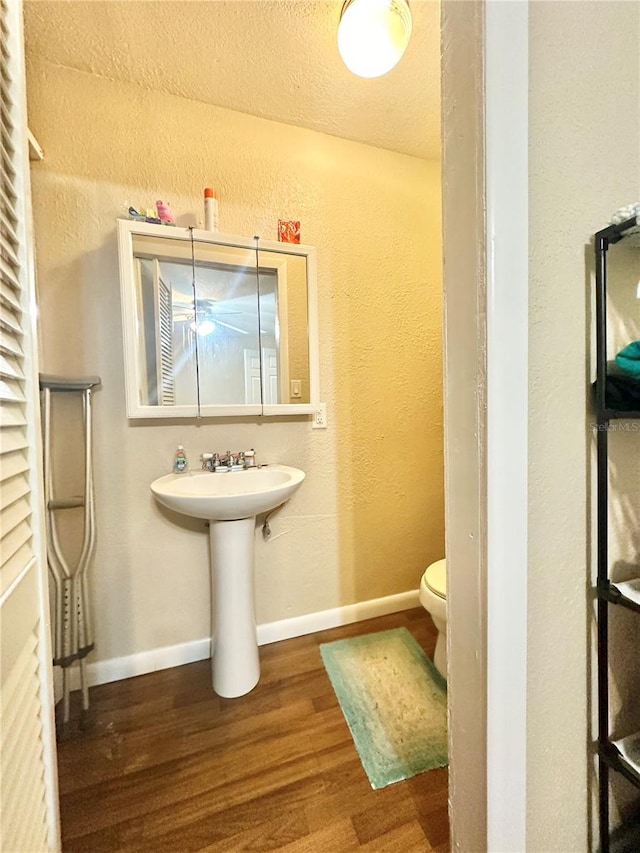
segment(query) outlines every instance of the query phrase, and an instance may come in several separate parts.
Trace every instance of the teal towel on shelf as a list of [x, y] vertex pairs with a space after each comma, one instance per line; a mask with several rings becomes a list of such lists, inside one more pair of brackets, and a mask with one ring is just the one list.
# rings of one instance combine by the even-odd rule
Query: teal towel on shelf
[[640, 378], [640, 340], [631, 343], [624, 348], [616, 355], [615, 360], [616, 364], [628, 375]]

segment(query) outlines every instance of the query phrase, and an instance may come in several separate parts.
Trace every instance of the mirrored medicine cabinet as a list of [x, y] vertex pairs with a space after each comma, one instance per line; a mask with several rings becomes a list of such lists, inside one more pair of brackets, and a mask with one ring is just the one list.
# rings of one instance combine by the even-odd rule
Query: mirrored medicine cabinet
[[272, 416], [312, 414], [318, 406], [318, 353], [315, 248], [128, 220], [118, 220], [118, 240], [125, 357], [127, 412], [129, 418], [223, 417], [257, 415]]

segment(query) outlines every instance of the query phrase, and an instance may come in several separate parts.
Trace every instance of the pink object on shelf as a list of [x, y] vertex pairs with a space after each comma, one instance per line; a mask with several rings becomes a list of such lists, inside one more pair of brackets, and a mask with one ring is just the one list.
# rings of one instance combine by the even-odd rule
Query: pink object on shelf
[[278, 220], [278, 240], [281, 242], [300, 244], [300, 221], [292, 221]]
[[168, 222], [173, 223], [175, 219], [173, 212], [170, 207], [168, 203], [158, 200], [155, 204], [158, 218], [163, 222]]

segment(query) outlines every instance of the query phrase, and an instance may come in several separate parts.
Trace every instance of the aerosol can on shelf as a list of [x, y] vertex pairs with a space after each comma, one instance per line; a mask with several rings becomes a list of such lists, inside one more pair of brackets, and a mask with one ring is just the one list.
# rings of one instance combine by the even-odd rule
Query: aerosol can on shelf
[[204, 188], [204, 195], [205, 230], [215, 232], [219, 231], [219, 208], [217, 194], [213, 188]]

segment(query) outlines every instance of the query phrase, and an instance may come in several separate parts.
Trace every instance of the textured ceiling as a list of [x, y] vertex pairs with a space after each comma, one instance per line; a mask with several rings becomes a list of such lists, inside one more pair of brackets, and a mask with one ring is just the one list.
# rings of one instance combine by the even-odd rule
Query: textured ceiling
[[385, 77], [367, 80], [355, 77], [346, 70], [337, 52], [336, 29], [343, 0], [123, 0], [26, 0], [25, 5], [26, 56], [153, 89], [425, 158], [438, 158], [440, 117], [439, 6], [435, 0], [411, 0], [414, 33], [401, 63]]

